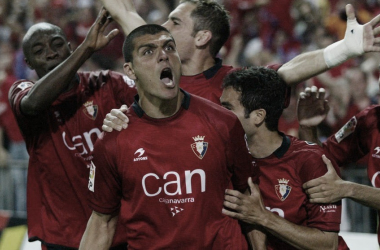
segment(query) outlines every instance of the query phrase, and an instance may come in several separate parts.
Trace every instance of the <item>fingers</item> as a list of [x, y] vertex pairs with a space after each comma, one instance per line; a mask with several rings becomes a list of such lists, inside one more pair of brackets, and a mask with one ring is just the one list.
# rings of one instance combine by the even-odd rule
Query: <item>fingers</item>
[[[380, 14], [378, 15], [370, 21], [371, 26], [373, 27], [377, 26], [380, 22]], [[375, 35], [377, 35], [380, 33], [375, 32]]]
[[331, 161], [324, 155], [322, 155], [323, 162], [325, 163], [328, 170], [328, 172], [333, 172], [331, 171], [335, 172], [335, 170], [334, 166], [333, 166]]
[[321, 177], [314, 179], [307, 182], [303, 184], [303, 188], [305, 189], [309, 189], [317, 186], [320, 185], [322, 181], [319, 179], [323, 177]]
[[353, 20], [357, 17], [355, 17], [355, 12], [353, 6], [351, 4], [347, 4], [345, 8], [347, 17], [349, 20]]

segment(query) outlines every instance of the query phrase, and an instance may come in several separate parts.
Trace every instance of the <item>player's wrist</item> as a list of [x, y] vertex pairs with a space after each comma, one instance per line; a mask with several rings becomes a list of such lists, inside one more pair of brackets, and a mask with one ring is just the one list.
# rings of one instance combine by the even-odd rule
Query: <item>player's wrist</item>
[[363, 25], [359, 25], [355, 19], [351, 20], [347, 20], [347, 26], [345, 35], [344, 39], [334, 43], [326, 47], [323, 52], [324, 59], [327, 66], [329, 68], [336, 66], [353, 57], [362, 55], [364, 53], [363, 42]]

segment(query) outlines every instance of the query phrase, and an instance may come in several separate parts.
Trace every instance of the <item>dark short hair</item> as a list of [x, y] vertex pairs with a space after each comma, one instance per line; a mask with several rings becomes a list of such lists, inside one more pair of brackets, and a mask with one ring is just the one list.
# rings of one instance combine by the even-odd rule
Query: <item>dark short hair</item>
[[167, 29], [160, 25], [154, 24], [148, 24], [140, 26], [132, 31], [125, 39], [123, 46], [123, 54], [125, 62], [132, 62], [133, 60], [134, 41], [136, 37], [137, 38], [147, 34], [153, 35], [162, 32], [166, 32], [171, 36], [170, 32]]
[[215, 57], [225, 43], [228, 39], [230, 34], [230, 17], [228, 11], [220, 4], [215, 1], [209, 0], [181, 0], [180, 3], [187, 3], [187, 2], [197, 5], [190, 15], [193, 20], [194, 24], [193, 31], [192, 35], [194, 36], [198, 31], [205, 30], [209, 30], [212, 34], [212, 38], [210, 44], [210, 54]]
[[226, 76], [223, 81], [223, 88], [231, 87], [236, 91], [240, 93], [240, 102], [245, 110], [245, 117], [248, 118], [251, 112], [258, 109], [262, 109], [266, 110], [265, 126], [271, 131], [278, 131], [278, 122], [285, 106], [285, 102], [287, 87], [286, 83], [284, 81], [275, 70], [263, 67], [248, 67], [250, 68], [236, 70]]

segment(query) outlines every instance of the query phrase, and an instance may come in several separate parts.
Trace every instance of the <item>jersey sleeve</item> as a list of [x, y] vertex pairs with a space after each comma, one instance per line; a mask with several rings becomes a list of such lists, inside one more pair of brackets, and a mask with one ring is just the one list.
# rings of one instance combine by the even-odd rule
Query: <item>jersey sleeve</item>
[[121, 185], [121, 181], [117, 169], [116, 151], [117, 152], [116, 142], [111, 143], [109, 137], [113, 137], [115, 133], [105, 135], [103, 132], [95, 144], [93, 154], [93, 160], [90, 165], [89, 183], [88, 184], [89, 193], [88, 198], [90, 207], [97, 212], [105, 214], [111, 214], [115, 212], [120, 208], [122, 194]]
[[339, 166], [342, 166], [349, 163], [357, 161], [368, 153], [370, 149], [370, 145], [367, 144], [370, 140], [373, 129], [373, 125], [377, 126], [377, 119], [371, 119], [371, 115], [367, 117], [368, 112], [372, 109], [368, 108], [357, 115], [353, 117], [335, 134], [329, 137], [323, 144], [324, 150], [330, 154], [332, 158], [336, 161]]
[[[310, 227], [317, 228], [323, 231], [339, 232], [340, 228], [341, 216], [341, 202], [339, 202], [328, 204], [319, 204], [311, 203], [307, 200], [305, 203], [306, 210], [308, 215], [307, 226]], [[322, 159], [322, 152], [316, 151], [318, 152], [309, 152], [304, 155], [304, 160], [302, 165], [299, 170], [299, 174], [301, 182], [304, 183], [310, 180], [323, 176], [327, 172], [327, 168]], [[339, 175], [339, 169], [334, 161], [332, 161], [335, 168]]]
[[258, 168], [254, 168], [252, 162], [253, 161], [252, 157], [249, 153], [247, 146], [244, 139], [244, 131], [239, 121], [236, 118], [236, 121], [230, 132], [229, 138], [230, 140], [227, 144], [227, 157], [229, 166], [232, 173], [232, 181], [234, 188], [240, 191], [245, 191], [248, 187], [247, 182], [249, 177], [253, 177], [252, 178], [253, 183], [258, 181]]
[[21, 106], [21, 101], [29, 92], [34, 85], [34, 83], [30, 81], [25, 80], [21, 80], [14, 83], [10, 89], [8, 95], [9, 100], [12, 111], [17, 121], [19, 127], [21, 131], [24, 136], [33, 136], [39, 133], [41, 129], [45, 128], [46, 119], [40, 119], [43, 114], [36, 116], [32, 117], [26, 116], [22, 113]]

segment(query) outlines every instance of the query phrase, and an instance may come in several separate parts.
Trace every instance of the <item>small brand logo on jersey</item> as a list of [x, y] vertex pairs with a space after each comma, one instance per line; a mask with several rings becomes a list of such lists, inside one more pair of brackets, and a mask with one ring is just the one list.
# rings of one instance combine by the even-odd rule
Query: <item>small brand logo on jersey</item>
[[185, 210], [182, 208], [180, 208], [176, 206], [172, 208], [171, 207], [171, 212], [173, 217], [177, 214]]
[[282, 178], [283, 179], [278, 179], [279, 185], [275, 185], [275, 190], [277, 195], [281, 201], [284, 201], [289, 195], [291, 191], [292, 187], [288, 185], [289, 180]]
[[378, 145], [375, 149], [374, 147], [374, 154], [372, 154], [372, 157], [380, 159], [380, 154], [379, 156], [380, 151], [380, 147]]
[[89, 178], [88, 189], [93, 192], [94, 192], [95, 178], [95, 173], [96, 167], [93, 163], [92, 161], [90, 165], [89, 164], [90, 171]]
[[18, 88], [22, 90], [22, 91], [29, 87], [30, 86], [32, 86], [32, 84], [27, 82], [23, 82], [21, 83], [16, 87]]
[[83, 111], [86, 116], [94, 120], [96, 119], [98, 112], [98, 105], [93, 105], [93, 101], [89, 101], [83, 104], [83, 107], [84, 105]]
[[355, 131], [355, 130], [357, 123], [356, 117], [354, 116], [335, 134], [335, 137], [338, 143], [339, 143], [345, 138]]
[[208, 142], [204, 142], [204, 140], [205, 136], [199, 136], [199, 135], [195, 137], [192, 137], [195, 142], [191, 144], [191, 147], [194, 153], [199, 159], [203, 159], [207, 151], [208, 146]]
[[327, 213], [332, 212], [336, 212], [337, 210], [337, 206], [335, 205], [321, 205], [320, 208], [320, 212]]
[[133, 154], [137, 156], [138, 157], [134, 158], [134, 161], [141, 161], [148, 160], [148, 157], [147, 156], [143, 156], [145, 152], [146, 151], [142, 148], [140, 148]]

